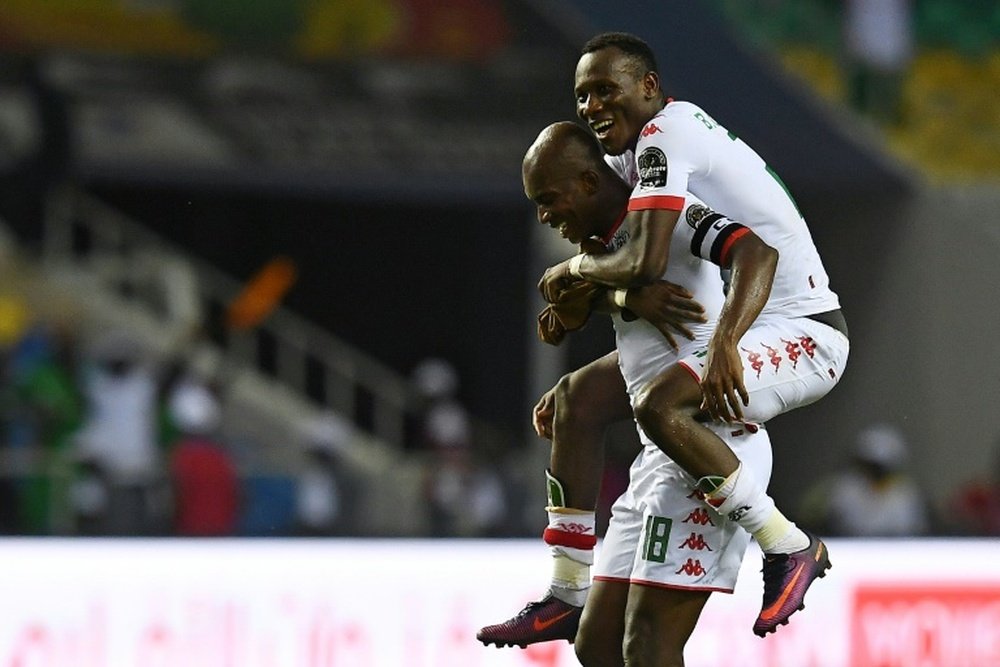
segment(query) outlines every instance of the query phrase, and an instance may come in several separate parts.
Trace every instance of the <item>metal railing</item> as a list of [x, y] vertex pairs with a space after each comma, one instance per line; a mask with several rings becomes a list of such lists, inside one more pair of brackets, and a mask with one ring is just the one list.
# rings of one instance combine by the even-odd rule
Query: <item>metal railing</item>
[[[247, 365], [273, 377], [279, 383], [303, 397], [338, 412], [389, 445], [403, 447], [408, 416], [420, 410], [420, 397], [408, 380], [386, 365], [285, 308], [278, 307], [263, 323], [248, 331], [220, 331], [214, 340], [226, 360]], [[239, 282], [212, 266], [195, 258], [99, 199], [76, 188], [66, 187], [51, 196], [46, 217], [42, 248], [43, 262], [54, 263], [69, 261], [80, 263], [125, 257], [137, 251], [158, 251], [182, 260], [194, 270], [205, 312], [222, 312], [244, 287]]]

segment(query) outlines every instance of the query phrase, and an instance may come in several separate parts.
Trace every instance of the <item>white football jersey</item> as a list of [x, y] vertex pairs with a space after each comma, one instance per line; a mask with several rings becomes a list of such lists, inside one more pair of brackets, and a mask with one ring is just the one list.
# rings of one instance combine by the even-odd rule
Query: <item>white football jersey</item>
[[[640, 389], [669, 366], [697, 349], [704, 349], [716, 325], [725, 298], [722, 280], [718, 266], [700, 258], [692, 252], [692, 241], [696, 230], [687, 224], [680, 223], [674, 228], [666, 270], [662, 279], [684, 286], [705, 309], [707, 323], [692, 323], [688, 325], [695, 337], [694, 342], [678, 334], [674, 337], [680, 348], [680, 353], [673, 351], [661, 332], [643, 319], [625, 321], [617, 312], [613, 317], [620, 368], [630, 396], [633, 400]], [[629, 229], [621, 226], [620, 222], [603, 240], [610, 251], [616, 251], [629, 242]], [[688, 196], [684, 212], [701, 206], [700, 201]]]
[[[628, 210], [662, 209], [681, 210], [692, 194], [702, 200], [708, 207], [749, 228], [779, 252], [779, 261], [771, 294], [763, 313], [797, 317], [839, 309], [839, 298], [829, 287], [829, 279], [805, 221], [783, 182], [755, 151], [691, 102], [671, 101], [643, 128], [635, 150], [605, 158], [622, 179], [634, 187]], [[677, 227], [688, 227], [683, 222], [686, 216], [683, 212]]]

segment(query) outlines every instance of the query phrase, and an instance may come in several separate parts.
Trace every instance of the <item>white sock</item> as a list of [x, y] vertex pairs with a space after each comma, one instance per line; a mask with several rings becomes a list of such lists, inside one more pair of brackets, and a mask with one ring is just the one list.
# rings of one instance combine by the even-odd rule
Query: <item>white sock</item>
[[706, 501], [720, 513], [736, 523], [752, 534], [765, 553], [790, 553], [806, 548], [810, 542], [808, 536], [777, 509], [773, 500], [760, 486], [752, 474], [745, 470], [742, 464], [713, 492], [705, 495]]
[[592, 511], [578, 510], [567, 508], [548, 507], [549, 524], [544, 533], [544, 540], [549, 544], [553, 559], [551, 587], [552, 594], [559, 599], [575, 606], [583, 606], [591, 584], [590, 569], [593, 563], [593, 546], [596, 541], [596, 514]]

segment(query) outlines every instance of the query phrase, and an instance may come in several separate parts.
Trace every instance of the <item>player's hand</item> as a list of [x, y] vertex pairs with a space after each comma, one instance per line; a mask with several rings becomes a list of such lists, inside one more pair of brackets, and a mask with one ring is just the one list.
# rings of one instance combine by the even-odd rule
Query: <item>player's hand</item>
[[553, 438], [552, 427], [555, 410], [555, 387], [543, 394], [534, 407], [532, 415], [532, 423], [536, 433], [541, 437], [550, 440]]
[[709, 346], [701, 387], [703, 399], [701, 406], [713, 419], [731, 423], [742, 421], [744, 417], [743, 408], [749, 404], [749, 396], [744, 383], [744, 371], [741, 358], [735, 345], [717, 343], [714, 337]]
[[538, 284], [538, 288], [546, 302], [551, 303], [558, 303], [562, 293], [570, 284], [578, 279], [571, 275], [569, 271], [569, 259], [546, 269]]
[[670, 282], [661, 280], [639, 288], [630, 288], [626, 300], [628, 309], [654, 326], [663, 334], [669, 344], [676, 350], [678, 346], [673, 334], [679, 334], [689, 339], [694, 339], [694, 335], [686, 325], [693, 322], [702, 323], [707, 321], [703, 307], [695, 300], [690, 292], [681, 286]]

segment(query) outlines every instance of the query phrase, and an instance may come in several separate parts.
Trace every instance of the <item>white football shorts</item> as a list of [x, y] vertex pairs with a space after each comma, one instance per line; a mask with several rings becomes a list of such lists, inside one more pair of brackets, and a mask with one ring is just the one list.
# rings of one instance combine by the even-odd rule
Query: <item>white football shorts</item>
[[[689, 590], [732, 592], [751, 536], [741, 527], [714, 511], [696, 488], [696, 481], [639, 432], [645, 445], [631, 466], [629, 486], [613, 505], [609, 527], [597, 553], [594, 579]], [[772, 462], [771, 443], [765, 428], [758, 425], [731, 425], [713, 424], [709, 427], [726, 441], [743, 464], [745, 472], [753, 473], [764, 489], [769, 482]]]
[[[837, 383], [846, 368], [850, 347], [848, 338], [838, 330], [806, 317], [795, 318], [764, 316], [755, 322], [740, 341], [739, 348], [743, 357], [745, 386], [749, 395], [749, 405], [743, 407], [744, 419], [750, 422], [761, 423], [792, 409], [810, 404], [825, 396]], [[707, 348], [703, 348], [685, 356], [679, 363], [688, 370], [701, 382]]]

